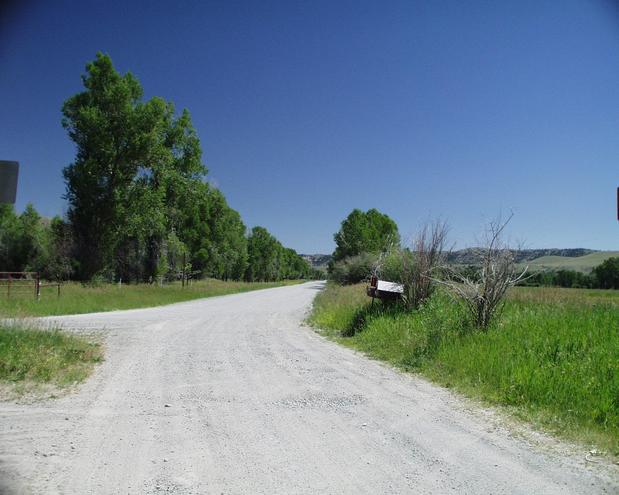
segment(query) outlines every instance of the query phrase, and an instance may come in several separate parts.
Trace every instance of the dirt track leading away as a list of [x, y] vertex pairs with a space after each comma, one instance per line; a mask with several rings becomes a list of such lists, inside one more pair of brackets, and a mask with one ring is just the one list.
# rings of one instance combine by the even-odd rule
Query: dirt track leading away
[[557, 454], [557, 448], [543, 448], [513, 436], [487, 413], [472, 411], [465, 401], [416, 377], [405, 375], [321, 338], [300, 323], [321, 283], [311, 283], [146, 309], [58, 318], [65, 328], [89, 332], [102, 331], [106, 344], [106, 361], [77, 392], [61, 398], [29, 404], [0, 403], [0, 492], [11, 494], [117, 494], [362, 493], [375, 494], [498, 493], [547, 494], [618, 493], [619, 478], [614, 470], [587, 463], [582, 455]]

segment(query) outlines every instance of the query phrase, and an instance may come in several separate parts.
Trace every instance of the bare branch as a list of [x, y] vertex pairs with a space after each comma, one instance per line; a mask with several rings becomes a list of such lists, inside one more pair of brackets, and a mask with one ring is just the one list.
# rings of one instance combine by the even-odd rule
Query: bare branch
[[401, 256], [402, 264], [400, 279], [404, 289], [403, 298], [405, 305], [411, 309], [416, 309], [426, 300], [430, 297], [435, 287], [434, 279], [438, 268], [442, 265], [445, 253], [445, 245], [447, 240], [448, 228], [447, 223], [439, 220], [429, 224], [425, 224], [412, 243], [412, 252], [403, 252]]
[[526, 278], [528, 266], [522, 270], [518, 270], [514, 258], [513, 250], [503, 241], [503, 233], [507, 225], [513, 217], [513, 213], [504, 221], [499, 218], [489, 223], [486, 232], [486, 245], [483, 250], [478, 280], [452, 269], [449, 272], [449, 279], [441, 282], [449, 288], [458, 298], [462, 300], [469, 311], [476, 326], [482, 329], [487, 329], [495, 315], [500, 311], [506, 294], [509, 288]]

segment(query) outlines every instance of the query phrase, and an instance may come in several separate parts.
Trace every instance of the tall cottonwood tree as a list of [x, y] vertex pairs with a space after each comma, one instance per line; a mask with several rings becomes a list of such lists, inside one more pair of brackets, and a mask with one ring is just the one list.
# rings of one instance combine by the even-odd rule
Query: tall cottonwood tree
[[138, 81], [129, 73], [122, 76], [115, 70], [109, 56], [98, 53], [95, 60], [87, 64], [82, 80], [85, 90], [71, 97], [64, 103], [62, 124], [77, 147], [76, 160], [62, 171], [66, 182], [66, 198], [69, 202], [68, 217], [74, 231], [76, 246], [76, 254], [81, 278], [87, 279], [107, 269], [113, 269], [113, 257], [115, 249], [128, 228], [125, 212], [131, 198], [131, 187], [141, 164], [145, 164], [149, 158], [152, 132], [156, 126], [141, 102], [143, 91]]
[[364, 253], [379, 253], [394, 245], [398, 245], [400, 241], [397, 224], [388, 216], [375, 209], [371, 209], [365, 212], [355, 208], [341, 224], [341, 228], [334, 236], [336, 248], [333, 254], [333, 261], [335, 262], [351, 256], [355, 256]]
[[115, 273], [129, 278], [144, 279], [158, 275], [160, 260], [169, 231], [181, 226], [183, 214], [179, 211], [180, 198], [192, 194], [207, 171], [201, 161], [200, 143], [186, 110], [176, 119], [173, 104], [156, 97], [143, 103], [143, 89], [132, 74], [121, 75], [114, 68], [109, 56], [98, 53], [95, 60], [87, 64], [86, 73], [82, 78], [85, 90], [69, 98], [63, 105], [63, 124], [77, 148], [76, 161], [65, 168], [66, 198], [69, 203], [68, 217], [73, 229], [80, 278], [89, 279], [99, 273]]
[[271, 235], [264, 227], [256, 226], [252, 230], [248, 238], [248, 258], [249, 264], [246, 276], [247, 281], [269, 281], [278, 279], [279, 269], [280, 245], [276, 238]]
[[83, 78], [84, 90], [64, 102], [62, 123], [77, 146], [76, 160], [64, 169], [69, 222], [73, 236], [72, 243], [79, 278], [88, 280], [97, 275], [140, 281], [177, 277], [187, 266], [203, 275], [226, 279], [276, 280], [298, 273], [310, 274], [309, 266], [295, 253], [285, 252], [283, 246], [264, 229], [255, 231], [248, 237], [240, 215], [229, 207], [223, 195], [204, 181], [207, 171], [201, 160], [201, 146], [187, 110], [176, 116], [173, 104], [157, 97], [144, 101], [142, 88], [136, 78], [129, 73], [122, 75], [115, 70], [109, 56], [98, 53], [95, 60], [87, 64]]
[[272, 235], [263, 227], [257, 226], [252, 229], [248, 237], [247, 245], [248, 259], [248, 265], [245, 277], [247, 281], [270, 281], [282, 279], [294, 279], [315, 276], [316, 274], [305, 260], [298, 255], [293, 249], [286, 248]]

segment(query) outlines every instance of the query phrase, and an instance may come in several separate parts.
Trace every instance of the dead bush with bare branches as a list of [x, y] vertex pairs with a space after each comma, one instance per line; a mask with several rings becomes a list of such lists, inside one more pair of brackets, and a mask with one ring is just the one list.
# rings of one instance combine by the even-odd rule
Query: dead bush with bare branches
[[483, 330], [487, 330], [491, 322], [500, 310], [508, 289], [526, 277], [528, 267], [520, 270], [515, 263], [513, 251], [503, 239], [503, 233], [513, 214], [504, 221], [500, 218], [489, 223], [486, 230], [484, 247], [482, 245], [481, 264], [478, 276], [474, 278], [462, 274], [452, 269], [448, 269], [449, 279], [441, 281], [464, 303], [469, 312], [475, 326]]

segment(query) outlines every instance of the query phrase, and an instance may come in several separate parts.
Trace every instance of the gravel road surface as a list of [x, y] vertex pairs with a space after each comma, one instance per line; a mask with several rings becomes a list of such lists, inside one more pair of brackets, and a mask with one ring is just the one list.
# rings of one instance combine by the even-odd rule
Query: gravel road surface
[[311, 283], [146, 309], [55, 318], [65, 328], [80, 332], [101, 332], [106, 344], [106, 359], [90, 379], [71, 395], [27, 404], [0, 402], [0, 492], [8, 494], [341, 494], [437, 494], [441, 493], [510, 494], [564, 494], [619, 493], [619, 477], [612, 467], [589, 464], [583, 456], [567, 453], [515, 436], [490, 413], [418, 378], [400, 373], [323, 338], [301, 323], [321, 283]]

